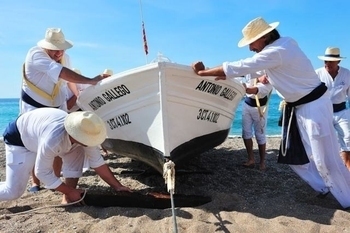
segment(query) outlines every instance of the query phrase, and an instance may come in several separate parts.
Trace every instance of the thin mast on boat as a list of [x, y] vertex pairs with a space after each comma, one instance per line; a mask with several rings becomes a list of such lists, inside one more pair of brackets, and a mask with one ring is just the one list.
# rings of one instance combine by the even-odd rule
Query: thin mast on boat
[[148, 63], [148, 47], [146, 35], [144, 22], [143, 17], [142, 5], [141, 0], [139, 1], [140, 3], [140, 12], [141, 18], [142, 28], [143, 44], [146, 60], [146, 63]]
[[[176, 233], [178, 232], [177, 227], [176, 217], [174, 200], [173, 193], [174, 195], [175, 181], [175, 171], [174, 167], [175, 165], [172, 161], [168, 161], [168, 162], [164, 164], [163, 171], [163, 176], [168, 187], [168, 192], [170, 193], [171, 205], [173, 220], [174, 227], [172, 232]], [[144, 23], [143, 18], [142, 5], [141, 0], [140, 1], [140, 10], [142, 26], [143, 44], [144, 49], [146, 58], [146, 63], [148, 63], [148, 57], [147, 59], [148, 52], [148, 48], [146, 35]]]

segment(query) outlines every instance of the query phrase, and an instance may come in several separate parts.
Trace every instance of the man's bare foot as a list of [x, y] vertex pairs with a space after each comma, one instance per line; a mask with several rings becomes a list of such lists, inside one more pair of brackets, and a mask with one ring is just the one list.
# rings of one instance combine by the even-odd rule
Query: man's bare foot
[[242, 165], [243, 167], [248, 168], [254, 168], [255, 166], [255, 161], [248, 161], [243, 164]]
[[64, 194], [63, 193], [61, 204], [68, 204], [69, 202], [67, 196]]
[[265, 163], [260, 163], [259, 166], [259, 170], [261, 171], [265, 171], [266, 170], [266, 166]]

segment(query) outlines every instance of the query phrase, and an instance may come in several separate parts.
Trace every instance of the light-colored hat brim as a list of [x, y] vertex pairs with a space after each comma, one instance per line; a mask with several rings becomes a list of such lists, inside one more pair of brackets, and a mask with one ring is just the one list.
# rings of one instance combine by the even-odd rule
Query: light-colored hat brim
[[238, 43], [238, 47], [243, 47], [250, 44], [254, 42], [263, 36], [275, 29], [279, 24], [279, 22], [275, 22], [268, 25], [270, 26], [270, 27], [256, 35], [255, 37], [248, 39], [247, 39], [243, 37]]
[[67, 40], [64, 43], [60, 44], [53, 44], [49, 42], [44, 39], [42, 39], [36, 44], [40, 47], [45, 49], [54, 50], [66, 50], [72, 47], [73, 47], [73, 43]]
[[319, 59], [325, 61], [339, 61], [344, 59], [347, 57], [337, 57], [323, 56], [318, 56]]
[[94, 119], [97, 121], [93, 123], [90, 121], [85, 123], [89, 124], [96, 124], [98, 131], [96, 132], [91, 133], [86, 129], [82, 129], [81, 125], [84, 125], [84, 122], [81, 121], [83, 120], [87, 120], [82, 117], [84, 113], [85, 114], [90, 114], [92, 113], [81, 111], [77, 111], [79, 112], [73, 112], [67, 115], [64, 124], [64, 126], [68, 134], [73, 138], [79, 142], [87, 146], [92, 147], [97, 146], [103, 143], [105, 140], [107, 136], [106, 128], [104, 123], [102, 119], [98, 117]]

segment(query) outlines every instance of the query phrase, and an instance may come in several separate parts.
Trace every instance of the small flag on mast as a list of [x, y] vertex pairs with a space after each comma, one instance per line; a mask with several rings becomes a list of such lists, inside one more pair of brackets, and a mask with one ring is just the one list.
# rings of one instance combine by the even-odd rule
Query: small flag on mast
[[148, 47], [147, 42], [145, 29], [143, 20], [142, 23], [142, 31], [143, 35], [144, 49], [146, 55], [148, 55]]

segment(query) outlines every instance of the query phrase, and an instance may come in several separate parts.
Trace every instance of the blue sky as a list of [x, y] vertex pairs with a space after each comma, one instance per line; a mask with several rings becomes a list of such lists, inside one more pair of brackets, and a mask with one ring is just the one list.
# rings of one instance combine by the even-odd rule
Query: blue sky
[[[334, 0], [330, 1], [320, 0], [249, 0], [245, 1], [225, 0], [142, 0], [142, 9], [140, 5], [140, 0], [101, 0], [95, 1], [63, 0], [54, 2], [45, 0], [0, 0], [0, 98], [19, 98], [21, 82], [21, 68], [28, 50], [44, 37], [45, 32], [47, 27], [61, 27], [67, 39], [73, 42], [75, 46], [67, 51], [71, 58], [73, 67], [80, 69], [85, 76], [92, 77], [100, 73], [106, 68], [112, 69], [115, 73], [146, 64], [155, 58], [159, 51], [176, 63], [188, 65], [197, 60], [202, 60], [206, 66], [212, 67], [220, 64], [224, 61], [233, 61], [253, 55], [248, 47], [238, 48], [237, 43], [242, 38], [241, 30], [249, 21], [259, 16], [263, 16], [268, 23], [280, 21], [278, 29], [281, 35], [293, 37], [311, 60], [315, 68], [322, 66], [323, 62], [316, 57], [322, 55], [328, 46], [335, 46], [341, 48], [341, 56], [349, 57], [341, 62], [342, 67], [350, 68], [350, 35], [349, 30], [350, 18], [349, 14], [350, 2], [345, 0]], [[142, 18], [144, 20], [149, 50], [148, 57], [144, 54], [141, 27]]]

